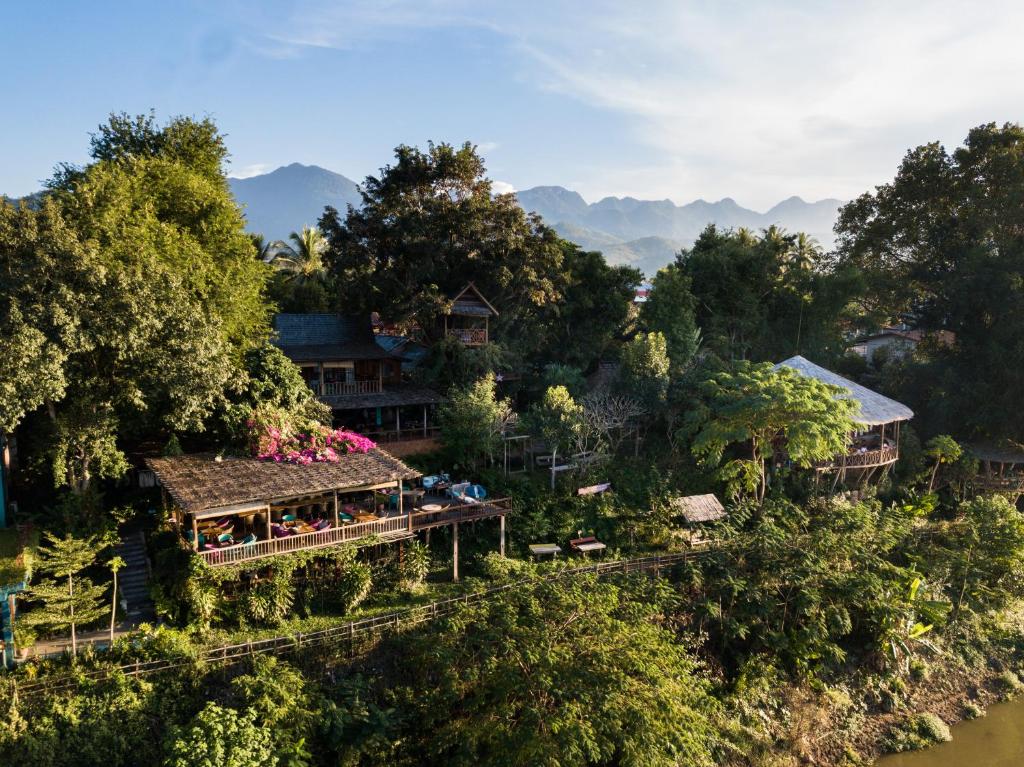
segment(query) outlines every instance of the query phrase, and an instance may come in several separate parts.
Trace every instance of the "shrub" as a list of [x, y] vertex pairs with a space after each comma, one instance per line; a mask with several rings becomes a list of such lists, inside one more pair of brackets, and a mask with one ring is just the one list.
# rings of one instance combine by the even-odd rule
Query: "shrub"
[[418, 541], [412, 541], [405, 547], [404, 558], [399, 567], [400, 584], [403, 588], [412, 589], [420, 585], [428, 573], [430, 565], [430, 553], [428, 547]]
[[1010, 670], [1006, 670], [999, 674], [993, 681], [993, 685], [996, 690], [1005, 699], [1011, 698], [1017, 694], [1024, 685], [1016, 673]]
[[942, 719], [935, 714], [930, 712], [907, 715], [895, 725], [883, 741], [883, 746], [888, 750], [894, 752], [901, 752], [921, 749], [937, 743], [951, 741], [952, 737], [949, 728]]

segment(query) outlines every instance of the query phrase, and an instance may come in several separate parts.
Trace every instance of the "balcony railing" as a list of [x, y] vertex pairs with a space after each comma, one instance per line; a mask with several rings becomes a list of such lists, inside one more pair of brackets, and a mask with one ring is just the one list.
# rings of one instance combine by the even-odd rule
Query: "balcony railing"
[[382, 389], [380, 380], [366, 380], [338, 382], [325, 382], [323, 385], [322, 396], [375, 394], [381, 393]]
[[869, 468], [887, 465], [896, 462], [899, 456], [898, 449], [892, 446], [885, 446], [880, 448], [863, 452], [850, 452], [843, 456], [817, 464], [815, 468], [822, 470], [849, 469]]
[[457, 339], [465, 345], [485, 345], [488, 341], [488, 333], [486, 328], [448, 328], [448, 335]]
[[414, 532], [436, 527], [500, 516], [508, 513], [511, 507], [509, 499], [503, 498], [474, 503], [454, 505], [433, 511], [414, 510], [410, 513], [383, 518], [372, 521], [349, 524], [310, 533], [299, 534], [197, 552], [210, 566], [221, 566], [293, 552], [328, 547], [375, 536], [397, 539], [407, 538]]

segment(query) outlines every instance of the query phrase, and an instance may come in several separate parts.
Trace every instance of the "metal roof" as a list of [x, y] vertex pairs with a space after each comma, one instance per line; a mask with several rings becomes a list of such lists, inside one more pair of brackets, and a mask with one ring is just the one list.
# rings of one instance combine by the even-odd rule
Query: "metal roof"
[[274, 324], [277, 336], [274, 342], [289, 358], [296, 362], [311, 362], [333, 360], [382, 359], [391, 356], [375, 342], [368, 318], [353, 317], [336, 314], [308, 314], [282, 313], [275, 315]]
[[854, 419], [859, 423], [870, 426], [909, 420], [914, 416], [913, 411], [904, 404], [880, 394], [813, 363], [801, 356], [797, 355], [777, 364], [776, 369], [782, 366], [788, 367], [807, 377], [813, 378], [827, 384], [847, 389], [852, 399], [858, 403], [861, 412]]

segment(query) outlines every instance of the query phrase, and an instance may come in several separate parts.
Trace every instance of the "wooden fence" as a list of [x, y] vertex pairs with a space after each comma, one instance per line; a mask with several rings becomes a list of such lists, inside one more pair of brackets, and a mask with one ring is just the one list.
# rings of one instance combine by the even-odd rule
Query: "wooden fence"
[[479, 591], [385, 614], [365, 618], [318, 631], [281, 636], [206, 649], [193, 658], [175, 658], [122, 664], [113, 668], [22, 682], [14, 681], [14, 687], [19, 695], [35, 695], [56, 692], [74, 687], [82, 682], [103, 680], [119, 673], [128, 676], [145, 676], [175, 669], [206, 664], [235, 664], [259, 654], [286, 654], [304, 649], [349, 643], [353, 650], [357, 639], [380, 636], [426, 623], [451, 614], [462, 605], [483, 603], [509, 590], [534, 587], [537, 583], [591, 574], [601, 577], [617, 574], [644, 573], [660, 574], [661, 569], [670, 568], [707, 555], [716, 549], [708, 548], [631, 559], [600, 562], [562, 570], [534, 578], [526, 578], [498, 585]]

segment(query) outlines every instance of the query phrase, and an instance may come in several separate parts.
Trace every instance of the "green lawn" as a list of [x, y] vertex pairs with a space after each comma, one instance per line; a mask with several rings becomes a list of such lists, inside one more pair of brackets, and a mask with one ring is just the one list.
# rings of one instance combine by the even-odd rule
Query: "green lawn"
[[14, 528], [0, 529], [0, 587], [18, 583], [27, 578], [31, 574], [32, 555], [38, 535], [34, 532], [29, 534], [29, 539], [23, 552], [21, 542], [22, 534]]

